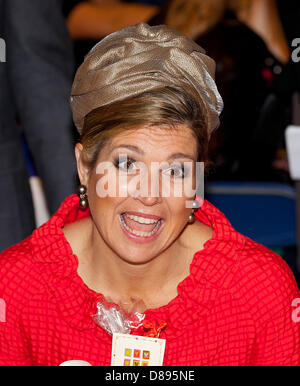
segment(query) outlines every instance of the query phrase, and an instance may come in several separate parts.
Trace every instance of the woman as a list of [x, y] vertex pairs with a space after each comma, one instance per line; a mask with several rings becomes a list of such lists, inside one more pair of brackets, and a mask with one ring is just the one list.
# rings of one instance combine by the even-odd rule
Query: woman
[[[214, 63], [199, 46], [178, 32], [163, 26], [151, 27], [142, 23], [109, 35], [91, 50], [75, 76], [71, 98], [74, 121], [82, 137], [75, 150], [80, 181], [80, 194], [68, 197], [54, 216], [23, 242], [5, 251], [0, 258], [1, 283], [0, 296], [6, 302], [6, 323], [0, 323], [0, 360], [1, 364], [57, 365], [70, 360], [81, 360], [97, 366], [111, 364], [112, 337], [95, 316], [104, 310], [112, 313], [117, 308], [123, 316], [122, 306], [126, 312], [142, 314], [142, 324], [131, 330], [131, 334], [158, 337], [166, 341], [163, 365], [300, 365], [300, 326], [292, 302], [300, 297], [296, 283], [287, 264], [271, 251], [236, 232], [220, 211], [193, 193], [197, 180], [197, 161], [205, 162], [209, 136], [218, 123], [222, 102], [213, 80]], [[181, 194], [175, 194], [185, 181], [188, 188]], [[192, 208], [186, 203], [195, 197]]]

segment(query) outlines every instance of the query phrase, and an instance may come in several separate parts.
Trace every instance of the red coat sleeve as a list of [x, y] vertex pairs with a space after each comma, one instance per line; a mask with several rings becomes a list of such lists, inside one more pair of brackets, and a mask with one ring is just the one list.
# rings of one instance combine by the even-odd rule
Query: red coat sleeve
[[22, 282], [28, 287], [30, 285], [26, 281], [26, 269], [21, 268], [19, 261], [13, 256], [13, 247], [0, 255], [0, 305], [1, 309], [0, 314], [0, 366], [31, 365], [30, 351], [27, 342], [25, 333], [23, 328], [22, 315], [26, 302], [24, 289], [20, 283], [20, 275], [24, 275]]
[[[20, 321], [20, 316], [18, 312], [11, 301], [6, 302], [6, 320], [0, 322], [0, 366], [18, 366], [31, 365], [31, 361], [28, 347], [26, 341], [26, 339], [22, 331], [22, 324]], [[6, 294], [1, 294], [1, 302], [3, 308], [3, 302], [6, 298]]]
[[290, 318], [285, 318], [284, 315], [279, 315], [268, 322], [265, 327], [259, 334], [257, 337], [256, 356], [254, 364], [258, 366], [300, 366], [299, 328], [299, 324], [294, 323]]
[[[300, 366], [300, 293], [293, 275], [291, 271], [285, 262], [275, 257], [272, 265], [262, 267], [266, 274], [263, 288], [257, 282], [257, 288], [260, 289], [259, 302], [255, 310], [255, 316], [257, 323], [257, 328], [255, 349], [254, 356], [254, 365], [261, 366]], [[298, 310], [296, 309], [295, 304], [298, 304]]]

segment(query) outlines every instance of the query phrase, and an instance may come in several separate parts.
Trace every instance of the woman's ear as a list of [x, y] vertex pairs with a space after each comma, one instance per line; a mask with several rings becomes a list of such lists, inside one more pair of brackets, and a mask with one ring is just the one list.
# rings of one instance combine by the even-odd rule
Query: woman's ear
[[88, 180], [88, 169], [86, 165], [85, 165], [83, 161], [82, 156], [83, 147], [81, 143], [77, 143], [75, 147], [75, 154], [77, 165], [77, 169], [80, 182], [82, 184], [86, 186], [87, 186]]

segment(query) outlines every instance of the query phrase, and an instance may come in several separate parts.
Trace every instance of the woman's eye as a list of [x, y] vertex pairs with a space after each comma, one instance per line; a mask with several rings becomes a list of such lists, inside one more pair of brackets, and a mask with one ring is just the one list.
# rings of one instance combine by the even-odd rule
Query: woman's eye
[[136, 161], [130, 158], [126, 158], [123, 160], [118, 158], [118, 159], [114, 161], [114, 165], [119, 169], [121, 169], [125, 171], [130, 170], [134, 170], [135, 168], [135, 163]]
[[174, 165], [176, 166], [172, 166], [166, 171], [167, 173], [168, 174], [175, 178], [182, 178], [186, 176], [186, 171], [183, 166], [179, 165]]

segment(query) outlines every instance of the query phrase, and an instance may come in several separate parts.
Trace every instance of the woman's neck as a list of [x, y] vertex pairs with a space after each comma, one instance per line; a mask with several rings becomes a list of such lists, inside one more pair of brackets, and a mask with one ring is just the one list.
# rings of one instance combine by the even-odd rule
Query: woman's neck
[[177, 285], [190, 274], [189, 268], [195, 252], [202, 249], [204, 243], [212, 236], [212, 229], [197, 221], [192, 225], [187, 226], [182, 233], [165, 251], [142, 264], [134, 264], [126, 261], [112, 251], [109, 246], [105, 243], [91, 219], [87, 218], [71, 224], [63, 229], [66, 238], [69, 242], [74, 253], [78, 258], [78, 273], [88, 287], [96, 292], [104, 295], [108, 300], [121, 305], [126, 305], [128, 313], [133, 309], [143, 313], [145, 309], [161, 307], [177, 296]]
[[[110, 301], [120, 304], [127, 304], [130, 309], [133, 305], [134, 300], [144, 304], [146, 308], [152, 308], [164, 305], [177, 296], [177, 286], [183, 279], [189, 275], [189, 266], [193, 256], [187, 253], [186, 247], [181, 244], [180, 240], [175, 241], [166, 251], [146, 262], [141, 264], [134, 264], [124, 260], [113, 251], [104, 241], [92, 221], [85, 221], [85, 224], [81, 224], [85, 228], [84, 232], [87, 236], [84, 239], [84, 244], [77, 246], [77, 251], [73, 251], [78, 257], [79, 263], [78, 268], [78, 272], [87, 286], [96, 292], [101, 293]], [[82, 228], [80, 232], [82, 235]]]

